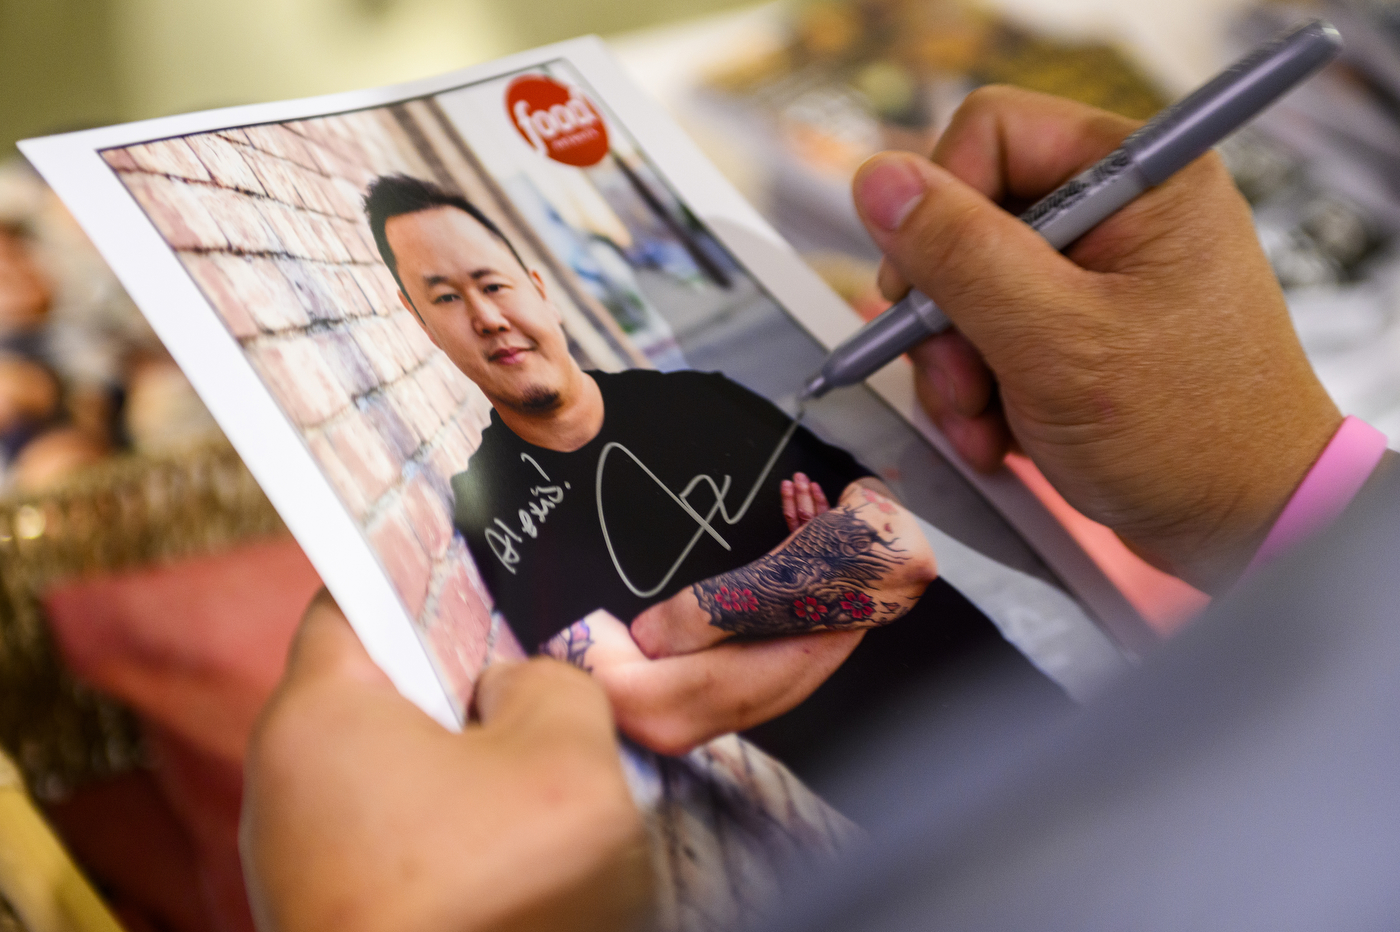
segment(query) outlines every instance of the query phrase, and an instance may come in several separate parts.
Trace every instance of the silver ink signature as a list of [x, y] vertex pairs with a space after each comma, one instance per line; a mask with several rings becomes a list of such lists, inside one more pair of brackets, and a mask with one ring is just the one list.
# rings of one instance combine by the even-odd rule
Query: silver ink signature
[[[599, 521], [608, 551], [618, 575], [631, 592], [640, 598], [650, 598], [665, 588], [693, 549], [702, 534], [708, 534], [727, 551], [732, 548], [711, 523], [717, 511], [726, 523], [731, 526], [742, 520], [762, 485], [801, 421], [803, 411], [799, 412], [781, 438], [757, 477], [739, 509], [731, 516], [724, 503], [731, 484], [731, 476], [725, 475], [721, 486], [710, 475], [700, 474], [692, 478], [679, 495], [669, 489], [628, 447], [616, 442], [609, 442], [601, 451], [596, 470], [596, 498]], [[622, 567], [611, 540], [602, 500], [603, 478], [609, 455], [615, 449], [621, 451], [642, 469], [699, 526], [671, 567], [657, 584], [647, 590], [634, 584]], [[707, 484], [715, 494], [715, 502], [703, 517], [689, 504], [688, 497], [702, 483]]]
[[[516, 545], [523, 543], [522, 532], [533, 539], [538, 537], [539, 531], [537, 524], [544, 524], [549, 513], [563, 501], [565, 490], [571, 487], [566, 481], [562, 487], [555, 485], [532, 486], [527, 492], [535, 498], [517, 512], [520, 533], [518, 533], [498, 517], [492, 520], [501, 529], [487, 527], [484, 536], [493, 553], [501, 563], [513, 576], [522, 557]], [[552, 481], [531, 454], [521, 452], [520, 457], [522, 461], [530, 463], [546, 482]]]

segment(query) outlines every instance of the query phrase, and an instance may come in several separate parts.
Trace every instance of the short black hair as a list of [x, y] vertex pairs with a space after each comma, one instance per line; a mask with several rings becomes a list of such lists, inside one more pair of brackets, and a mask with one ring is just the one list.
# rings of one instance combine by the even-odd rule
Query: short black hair
[[407, 294], [397, 268], [397, 262], [386, 236], [385, 229], [387, 222], [394, 217], [441, 207], [454, 207], [467, 213], [504, 244], [524, 269], [528, 269], [516, 248], [496, 224], [477, 207], [460, 194], [449, 191], [434, 183], [402, 174], [379, 176], [369, 185], [363, 199], [363, 206], [379, 253], [405, 295]]

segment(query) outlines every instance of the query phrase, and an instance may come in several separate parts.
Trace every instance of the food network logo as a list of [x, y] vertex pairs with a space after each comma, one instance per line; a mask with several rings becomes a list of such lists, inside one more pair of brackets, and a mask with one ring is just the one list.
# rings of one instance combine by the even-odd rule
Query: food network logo
[[591, 101], [575, 88], [563, 84], [543, 75], [533, 74], [516, 78], [507, 86], [505, 98], [506, 109], [520, 134], [538, 153], [561, 163], [579, 167], [595, 165], [609, 153], [609, 144], [606, 125]]

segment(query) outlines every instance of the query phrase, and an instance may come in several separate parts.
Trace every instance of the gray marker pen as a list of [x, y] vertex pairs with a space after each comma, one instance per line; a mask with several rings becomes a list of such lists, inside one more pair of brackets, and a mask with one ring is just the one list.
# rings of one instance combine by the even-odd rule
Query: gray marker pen
[[[1109, 216], [1192, 161], [1332, 60], [1341, 49], [1340, 35], [1332, 25], [1318, 19], [1264, 45], [1158, 115], [1126, 139], [1118, 149], [1029, 208], [1020, 218], [1061, 251]], [[834, 388], [857, 384], [927, 338], [952, 326], [933, 300], [914, 290], [864, 327], [833, 351], [821, 369], [806, 384], [800, 400], [818, 398]]]

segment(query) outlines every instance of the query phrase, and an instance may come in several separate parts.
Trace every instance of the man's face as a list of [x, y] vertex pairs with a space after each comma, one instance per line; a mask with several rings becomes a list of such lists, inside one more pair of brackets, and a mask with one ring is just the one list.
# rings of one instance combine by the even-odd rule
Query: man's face
[[494, 403], [524, 413], [553, 411], [569, 386], [576, 365], [569, 354], [558, 310], [549, 302], [539, 274], [526, 271], [503, 243], [469, 214], [454, 207], [446, 206], [390, 218], [384, 229], [406, 294], [431, 339]]

